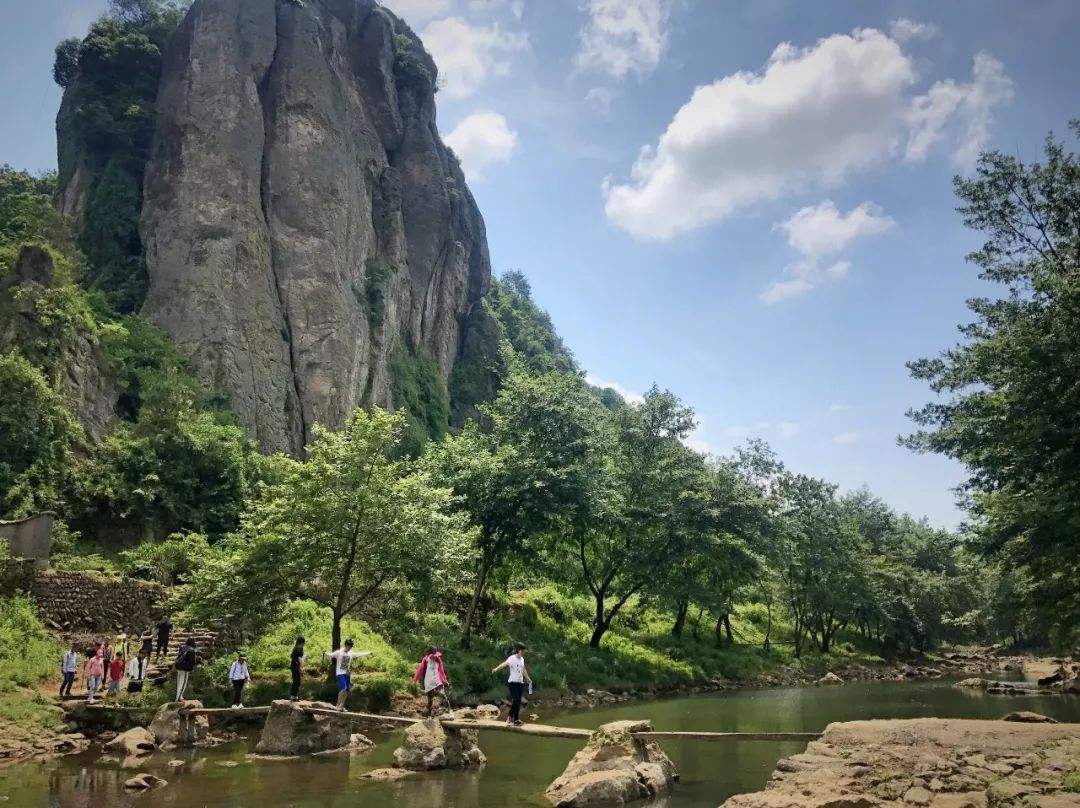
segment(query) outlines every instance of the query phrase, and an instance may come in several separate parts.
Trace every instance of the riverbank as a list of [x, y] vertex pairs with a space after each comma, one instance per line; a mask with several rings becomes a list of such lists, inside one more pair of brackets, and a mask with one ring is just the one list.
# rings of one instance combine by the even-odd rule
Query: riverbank
[[855, 721], [828, 725], [821, 740], [809, 743], [805, 751], [779, 761], [767, 787], [758, 792], [733, 796], [723, 804], [723, 808], [870, 808], [881, 806], [927, 806], [931, 808], [1066, 808], [1080, 806], [1080, 724], [1032, 723], [927, 718], [907, 720]]

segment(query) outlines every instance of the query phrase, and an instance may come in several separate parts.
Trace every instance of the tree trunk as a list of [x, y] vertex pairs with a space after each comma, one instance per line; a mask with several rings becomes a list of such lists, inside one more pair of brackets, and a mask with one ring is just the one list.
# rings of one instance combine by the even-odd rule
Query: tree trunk
[[685, 623], [689, 607], [688, 601], [683, 600], [678, 603], [675, 620], [671, 630], [671, 635], [677, 638], [681, 638]]
[[602, 638], [608, 627], [608, 622], [605, 618], [605, 599], [604, 594], [598, 592], [595, 596], [596, 606], [595, 606], [594, 629], [589, 644], [591, 648], [598, 648]]
[[460, 644], [463, 649], [469, 649], [471, 642], [472, 627], [479, 601], [485, 591], [487, 579], [493, 562], [489, 556], [485, 555], [474, 589], [473, 595], [464, 622]]
[[[341, 646], [342, 641], [341, 632], [341, 624], [343, 617], [337, 610], [334, 610], [332, 621], [332, 650], [337, 651]], [[328, 676], [327, 681], [333, 682], [336, 678], [336, 663], [334, 659], [329, 659]]]

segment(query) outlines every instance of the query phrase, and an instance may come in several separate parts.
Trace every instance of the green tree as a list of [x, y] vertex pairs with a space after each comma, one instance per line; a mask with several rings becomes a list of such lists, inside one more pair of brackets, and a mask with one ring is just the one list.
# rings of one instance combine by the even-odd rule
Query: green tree
[[[1046, 141], [1044, 162], [1028, 164], [1013, 156], [997, 152], [982, 154], [974, 178], [955, 178], [963, 224], [986, 235], [984, 246], [969, 255], [983, 279], [1004, 286], [1004, 294], [968, 301], [976, 320], [960, 328], [965, 340], [940, 356], [908, 363], [914, 377], [927, 381], [940, 399], [910, 414], [921, 429], [903, 441], [917, 451], [937, 452], [960, 460], [971, 473], [963, 489], [973, 517], [973, 534], [984, 550], [1025, 566], [1032, 572], [1032, 595], [1054, 640], [1064, 644], [1077, 636], [1080, 596], [1080, 564], [1075, 549], [1080, 520], [1080, 386], [1076, 382], [1080, 365], [1080, 160], [1051, 137]], [[1080, 122], [1073, 121], [1071, 130], [1080, 137]]]
[[481, 409], [484, 428], [471, 421], [460, 434], [431, 447], [425, 461], [437, 480], [453, 489], [458, 501], [478, 530], [476, 537], [479, 560], [472, 598], [462, 626], [462, 644], [468, 646], [477, 609], [493, 574], [509, 561], [536, 550], [535, 542], [582, 502], [588, 487], [597, 428], [597, 404], [577, 376], [555, 373], [532, 377], [520, 369], [513, 370], [496, 399]]
[[396, 459], [405, 421], [403, 414], [358, 409], [337, 433], [316, 424], [306, 461], [280, 459], [280, 480], [265, 487], [249, 506], [236, 536], [222, 543], [213, 560], [195, 572], [186, 591], [194, 611], [221, 619], [250, 621], [252, 608], [257, 615], [270, 616], [289, 598], [305, 598], [330, 609], [332, 644], [341, 645], [341, 621], [375, 602], [404, 606], [421, 604], [439, 589], [456, 583], [469, 562], [469, 538], [463, 517], [450, 511], [450, 492], [433, 484], [411, 461]]

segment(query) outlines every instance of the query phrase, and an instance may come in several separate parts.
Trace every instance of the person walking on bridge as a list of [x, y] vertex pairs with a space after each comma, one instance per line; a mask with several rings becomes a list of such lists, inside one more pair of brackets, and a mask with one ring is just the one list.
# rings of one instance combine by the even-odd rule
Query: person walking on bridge
[[243, 708], [242, 694], [245, 686], [250, 680], [250, 673], [247, 661], [246, 656], [243, 652], [238, 652], [237, 658], [230, 667], [229, 676], [233, 691], [233, 707]]
[[422, 684], [427, 700], [425, 716], [430, 717], [433, 711], [433, 703], [436, 695], [441, 694], [447, 710], [451, 707], [446, 692], [449, 682], [445, 671], [442, 654], [439, 649], [430, 645], [420, 660], [413, 677], [414, 684]]
[[336, 705], [338, 710], [344, 711], [347, 700], [351, 690], [351, 679], [350, 670], [353, 659], [371, 655], [371, 651], [353, 651], [354, 644], [352, 639], [346, 639], [341, 649], [330, 652], [326, 652], [325, 656], [335, 660], [335, 673], [339, 690]]
[[71, 690], [78, 671], [78, 655], [75, 642], [73, 641], [69, 649], [62, 655], [61, 665], [62, 683], [60, 687], [59, 694], [61, 698], [71, 695]]
[[513, 647], [513, 652], [501, 663], [491, 670], [493, 674], [504, 668], [508, 668], [508, 686], [510, 697], [510, 707], [507, 722], [516, 726], [520, 726], [524, 723], [520, 720], [520, 711], [526, 683], [529, 683], [531, 693], [532, 680], [526, 668], [524, 656], [526, 645], [517, 642]]

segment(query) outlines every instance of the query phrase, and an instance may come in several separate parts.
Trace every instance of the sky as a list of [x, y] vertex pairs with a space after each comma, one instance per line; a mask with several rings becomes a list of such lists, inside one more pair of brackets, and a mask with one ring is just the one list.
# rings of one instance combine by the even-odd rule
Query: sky
[[[962, 521], [953, 490], [965, 475], [960, 465], [941, 457], [916, 455], [896, 443], [913, 426], [904, 412], [933, 399], [925, 384], [909, 378], [904, 362], [937, 353], [958, 341], [957, 324], [969, 321], [965, 299], [994, 292], [963, 259], [981, 240], [959, 224], [951, 177], [971, 172], [979, 151], [995, 147], [1034, 160], [1048, 131], [1064, 136], [1068, 119], [1080, 116], [1080, 54], [1073, 41], [1080, 26], [1080, 5], [1072, 0], [914, 2], [818, 0], [385, 0], [418, 31], [440, 68], [439, 129], [460, 157], [487, 225], [494, 271], [521, 270], [592, 382], [616, 387], [632, 400], [655, 383], [676, 393], [698, 413], [691, 446], [722, 455], [752, 436], [765, 439], [791, 469], [835, 481], [845, 491], [865, 485], [898, 509], [950, 528]], [[0, 5], [0, 162], [35, 171], [55, 168], [54, 117], [61, 97], [50, 76], [53, 46], [63, 37], [81, 34], [106, 5], [104, 0], [8, 0]]]

